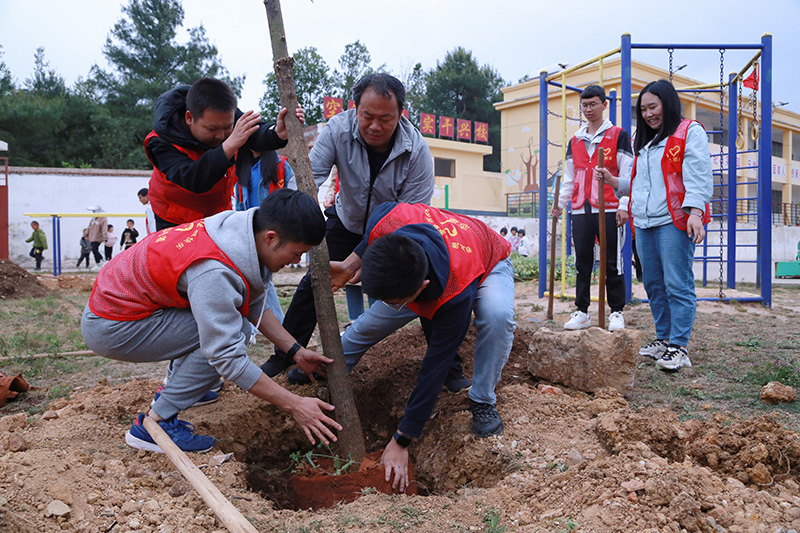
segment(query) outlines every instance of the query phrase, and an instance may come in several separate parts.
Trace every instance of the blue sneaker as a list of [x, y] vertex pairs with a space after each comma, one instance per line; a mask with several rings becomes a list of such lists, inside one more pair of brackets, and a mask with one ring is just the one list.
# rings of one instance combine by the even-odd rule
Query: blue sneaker
[[[193, 407], [205, 405], [218, 401], [219, 397], [218, 393], [211, 390], [204, 394], [201, 398], [190, 407]], [[159, 385], [153, 400], [151, 402], [151, 407], [155, 404], [164, 388], [163, 386]]]
[[[213, 449], [216, 440], [210, 436], [193, 434], [195, 427], [191, 424], [185, 421], [178, 420], [176, 416], [170, 418], [162, 420], [158, 423], [171, 439], [182, 451], [203, 453]], [[140, 413], [134, 421], [130, 429], [125, 436], [126, 443], [133, 448], [160, 453], [164, 453], [162, 449], [156, 444], [143, 425], [145, 414]]]

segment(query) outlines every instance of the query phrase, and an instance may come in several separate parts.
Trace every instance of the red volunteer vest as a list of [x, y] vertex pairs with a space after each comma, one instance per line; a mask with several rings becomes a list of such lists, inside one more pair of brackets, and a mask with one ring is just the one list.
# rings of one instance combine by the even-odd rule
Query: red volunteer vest
[[[674, 224], [679, 230], [687, 231], [687, 220], [689, 215], [683, 210], [682, 205], [686, 194], [682, 176], [682, 165], [685, 153], [686, 138], [689, 126], [693, 122], [698, 122], [688, 119], [683, 119], [674, 133], [668, 138], [662, 158], [661, 165], [667, 193], [667, 204]], [[710, 220], [709, 203], [704, 207], [703, 224], [707, 224]], [[638, 154], [635, 158], [631, 178], [631, 189], [636, 175], [636, 169], [638, 158]], [[630, 219], [633, 228], [633, 218], [631, 214]], [[629, 213], [631, 209], [629, 204]]]
[[[159, 170], [151, 160], [154, 166], [148, 190], [148, 194], [154, 213], [163, 219], [176, 224], [181, 224], [193, 221], [231, 209], [231, 198], [233, 194], [233, 188], [237, 180], [234, 167], [229, 167], [226, 173], [210, 190], [203, 193], [197, 193], [184, 188], [166, 179], [165, 174]], [[195, 150], [172, 144], [176, 149], [185, 154], [194, 161], [198, 160], [205, 152], [200, 150]], [[152, 130], [144, 140], [145, 152], [149, 154], [146, 148], [150, 139], [159, 136]]]
[[510, 255], [510, 244], [496, 232], [477, 219], [441, 210], [422, 204], [399, 204], [375, 225], [369, 236], [370, 245], [375, 239], [389, 234], [408, 224], [428, 223], [434, 226], [442, 236], [447, 246], [450, 262], [448, 279], [442, 295], [437, 300], [421, 302], [411, 302], [406, 305], [420, 316], [431, 319], [439, 308], [462, 291], [477, 278], [484, 279], [499, 262]]
[[[590, 158], [583, 141], [573, 137], [571, 141], [571, 150], [573, 161], [575, 179], [572, 200], [572, 210], [582, 209], [587, 199], [593, 207], [600, 208], [597, 193], [597, 181], [593, 179], [593, 170], [598, 164], [599, 148], [605, 148], [604, 166], [614, 177], [619, 175], [616, 158], [617, 146], [617, 141], [621, 128], [613, 126], [606, 131], [598, 147]], [[613, 187], [605, 184], [604, 189], [605, 206], [613, 210], [619, 206], [619, 202], [614, 193]]]
[[160, 308], [188, 308], [190, 302], [177, 292], [178, 278], [190, 265], [199, 260], [212, 259], [219, 261], [232, 268], [240, 275], [245, 284], [247, 293], [244, 304], [238, 309], [244, 317], [249, 313], [249, 286], [245, 278], [229, 258], [209, 236], [205, 228], [204, 219], [165, 229], [149, 235], [139, 244], [115, 256], [98, 274], [89, 299], [89, 307], [94, 314], [110, 320], [129, 321], [144, 319]]

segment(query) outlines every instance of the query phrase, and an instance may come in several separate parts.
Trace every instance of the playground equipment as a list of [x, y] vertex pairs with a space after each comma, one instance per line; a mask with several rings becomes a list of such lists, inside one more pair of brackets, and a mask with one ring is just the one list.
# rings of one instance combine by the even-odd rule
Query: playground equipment
[[775, 271], [775, 278], [800, 278], [800, 240], [797, 246], [798, 250], [795, 262], [794, 261], [776, 262]]
[[[676, 88], [679, 93], [694, 93], [696, 100], [701, 93], [719, 93], [719, 130], [708, 130], [708, 135], [718, 138], [719, 152], [711, 155], [716, 162], [714, 193], [712, 200], [712, 221], [706, 227], [707, 234], [718, 236], [718, 254], [707, 240], [697, 250], [695, 261], [702, 263], [704, 286], [708, 280], [708, 264], [719, 263], [719, 297], [702, 299], [726, 301], [723, 286], [725, 277], [729, 289], [735, 289], [737, 264], [756, 263], [756, 285], [760, 290], [760, 296], [736, 298], [737, 301], [751, 301], [771, 305], [771, 165], [772, 129], [772, 36], [766, 33], [758, 44], [667, 44], [633, 43], [629, 34], [623, 34], [620, 47], [555, 74], [540, 73], [539, 103], [540, 183], [546, 184], [548, 180], [548, 146], [562, 147], [562, 161], [566, 161], [567, 120], [580, 120], [567, 117], [567, 90], [580, 93], [582, 89], [567, 84], [567, 76], [597, 63], [600, 86], [604, 85], [604, 59], [620, 54], [620, 98], [613, 89], [608, 92], [610, 121], [616, 125], [618, 99], [620, 106], [620, 126], [630, 132], [632, 124], [633, 82], [631, 73], [632, 49], [663, 49], [669, 53], [670, 79], [675, 71], [672, 67], [674, 50], [715, 50], [719, 52], [720, 78], [718, 83]], [[759, 107], [754, 90], [751, 100], [754, 121], [751, 135], [757, 146], [752, 150], [742, 150], [745, 146], [738, 103], [741, 98], [741, 83], [750, 67], [759, 68], [762, 74], [760, 93], [760, 126], [757, 115]], [[756, 50], [755, 56], [738, 72], [731, 73], [726, 83], [724, 76], [724, 58], [727, 50]], [[539, 203], [540, 265], [545, 265], [547, 260], [547, 187], [541, 186]], [[631, 300], [631, 233], [627, 231], [623, 253], [627, 301]], [[559, 145], [548, 140], [548, 115], [561, 117], [563, 142]], [[548, 110], [548, 86], [561, 88], [561, 115]], [[566, 215], [562, 221], [562, 263], [569, 252], [569, 224]], [[749, 231], [756, 231], [756, 244], [737, 244], [737, 235]], [[737, 186], [756, 185], [757, 196], [738, 197]], [[738, 170], [756, 169], [757, 181], [739, 181]], [[756, 260], [739, 259], [736, 252], [747, 247], [756, 248]], [[756, 229], [740, 227], [736, 222], [745, 217], [756, 217]], [[740, 154], [751, 154], [758, 159], [755, 165], [739, 165]], [[726, 93], [728, 97], [728, 138], [726, 144], [724, 126], [725, 100]], [[740, 199], [748, 204], [754, 200], [757, 206], [754, 212], [747, 208], [739, 209]], [[547, 278], [539, 277], [539, 296], [544, 297]], [[564, 268], [562, 268], [562, 296], [565, 288]]]
[[[94, 218], [98, 213], [24, 213], [24, 216], [35, 218], [51, 218], [52, 224], [52, 236], [53, 244], [52, 248], [53, 260], [53, 275], [57, 277], [62, 274], [61, 228], [61, 218]], [[105, 217], [134, 218], [138, 217], [142, 219], [145, 215], [142, 213], [101, 213]]]

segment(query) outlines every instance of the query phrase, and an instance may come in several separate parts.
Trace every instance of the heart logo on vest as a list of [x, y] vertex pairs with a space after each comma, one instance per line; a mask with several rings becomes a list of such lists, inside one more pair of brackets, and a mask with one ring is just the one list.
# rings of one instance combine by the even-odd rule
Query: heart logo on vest
[[679, 161], [679, 156], [681, 152], [681, 147], [679, 146], [674, 146], [668, 150], [667, 153], [671, 160], [675, 162]]

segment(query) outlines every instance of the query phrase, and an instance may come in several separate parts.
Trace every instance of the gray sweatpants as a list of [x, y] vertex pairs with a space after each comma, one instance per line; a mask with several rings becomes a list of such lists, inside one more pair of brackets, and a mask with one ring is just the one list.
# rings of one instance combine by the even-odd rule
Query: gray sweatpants
[[[92, 313], [87, 303], [82, 317], [81, 328], [84, 340], [88, 347], [99, 355], [111, 359], [137, 363], [171, 361], [169, 380], [152, 409], [162, 418], [169, 418], [192, 405], [214, 386], [220, 377], [216, 370], [200, 352], [198, 328], [190, 309], [171, 308], [158, 310], [144, 319], [133, 321], [118, 321], [102, 318]], [[249, 337], [252, 333], [252, 326], [248, 320], [242, 318], [242, 331]]]

